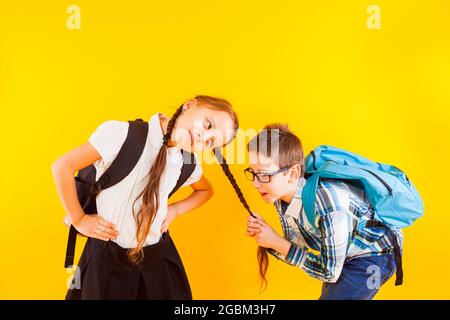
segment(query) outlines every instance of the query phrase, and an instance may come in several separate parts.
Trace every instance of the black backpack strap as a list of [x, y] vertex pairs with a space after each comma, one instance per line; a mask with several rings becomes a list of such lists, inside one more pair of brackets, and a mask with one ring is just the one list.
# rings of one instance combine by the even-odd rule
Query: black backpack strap
[[108, 169], [107, 169], [93, 186], [91, 191], [95, 194], [116, 184], [122, 180], [133, 170], [141, 156], [144, 149], [148, 133], [148, 123], [141, 120], [136, 120], [134, 121], [129, 121], [129, 127], [127, 136], [122, 146], [113, 162]]
[[70, 226], [66, 251], [65, 261], [64, 268], [68, 268], [72, 266], [73, 266], [75, 253], [76, 239], [78, 232], [72, 224]]
[[394, 255], [396, 266], [396, 279], [395, 284], [396, 286], [404, 284], [403, 283], [403, 273], [402, 260], [401, 249], [398, 241], [398, 237], [392, 232], [391, 234], [394, 246]]
[[[402, 257], [401, 250], [397, 235], [391, 230], [389, 232], [394, 248], [394, 257], [396, 265], [396, 279], [395, 284], [396, 286], [401, 285], [402, 285], [403, 281], [403, 276]], [[382, 222], [381, 221], [372, 219], [372, 220], [367, 221], [366, 226], [367, 228], [380, 227], [390, 229], [387, 225]]]
[[[102, 175], [94, 185], [92, 186], [90, 196], [94, 198], [99, 192], [116, 184], [122, 180], [133, 170], [141, 156], [144, 149], [148, 133], [148, 123], [141, 120], [140, 118], [134, 121], [129, 121], [129, 126], [127, 136], [122, 146], [113, 162], [107, 170]], [[74, 261], [76, 242], [78, 232], [72, 224], [69, 231], [65, 262], [65, 268], [72, 266]]]
[[169, 198], [183, 185], [192, 174], [194, 171], [196, 164], [194, 154], [191, 153], [183, 150], [181, 150], [183, 158], [183, 164], [179, 178], [175, 186], [169, 195]]

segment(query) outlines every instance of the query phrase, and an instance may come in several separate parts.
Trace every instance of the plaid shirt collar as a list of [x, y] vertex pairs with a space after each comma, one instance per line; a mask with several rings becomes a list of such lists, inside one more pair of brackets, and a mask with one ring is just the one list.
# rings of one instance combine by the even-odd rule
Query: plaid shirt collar
[[302, 209], [302, 194], [303, 188], [306, 182], [305, 178], [301, 177], [299, 180], [297, 185], [295, 194], [291, 202], [288, 206], [285, 212], [284, 211], [280, 199], [276, 200], [275, 205], [276, 208], [278, 212], [281, 216], [290, 216], [296, 219], [299, 219], [299, 216]]

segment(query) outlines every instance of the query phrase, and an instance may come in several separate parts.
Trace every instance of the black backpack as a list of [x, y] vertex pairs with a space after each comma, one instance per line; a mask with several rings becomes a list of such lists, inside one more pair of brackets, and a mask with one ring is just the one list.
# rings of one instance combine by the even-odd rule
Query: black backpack
[[[133, 170], [141, 156], [144, 149], [148, 133], [148, 123], [138, 119], [134, 121], [129, 121], [129, 126], [127, 136], [117, 156], [109, 167], [96, 182], [96, 170], [93, 164], [79, 171], [75, 179], [78, 198], [83, 209], [86, 214], [97, 214], [96, 201], [96, 196], [102, 191], [116, 184], [122, 180]], [[182, 150], [183, 162], [181, 173], [174, 188], [170, 193], [169, 197], [177, 191], [186, 181], [190, 177], [194, 170], [196, 165], [195, 158], [193, 154]], [[73, 225], [70, 225], [64, 268], [67, 268], [73, 265], [74, 260], [76, 240], [78, 232]]]

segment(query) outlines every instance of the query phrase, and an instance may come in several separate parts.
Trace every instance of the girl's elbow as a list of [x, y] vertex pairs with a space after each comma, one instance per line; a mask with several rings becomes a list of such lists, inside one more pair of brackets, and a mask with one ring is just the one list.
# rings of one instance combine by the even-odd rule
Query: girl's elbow
[[55, 175], [60, 169], [61, 167], [61, 159], [59, 158], [55, 160], [54, 160], [51, 165], [51, 169], [53, 174]]
[[212, 198], [214, 194], [214, 192], [215, 192], [213, 187], [211, 185], [208, 189], [208, 199]]
[[68, 165], [63, 157], [61, 157], [52, 162], [51, 168], [52, 172], [55, 177], [59, 175], [63, 172], [67, 170], [68, 170]]

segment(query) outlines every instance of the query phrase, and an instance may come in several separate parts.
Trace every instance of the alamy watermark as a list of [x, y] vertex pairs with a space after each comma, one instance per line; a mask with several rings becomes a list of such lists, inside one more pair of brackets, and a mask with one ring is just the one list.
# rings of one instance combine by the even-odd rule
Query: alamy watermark
[[81, 28], [81, 11], [80, 6], [72, 4], [74, 5], [69, 5], [66, 10], [66, 12], [69, 16], [67, 18], [66, 23], [66, 27], [70, 30], [80, 30]]
[[66, 272], [72, 275], [67, 279], [66, 284], [68, 289], [81, 289], [81, 272], [79, 267], [77, 266], [73, 266], [73, 265], [66, 268]]
[[[182, 128], [174, 129], [171, 136], [171, 140], [175, 142], [175, 145], [183, 145], [183, 140], [190, 136], [194, 139], [190, 151], [185, 142], [184, 150], [196, 153], [197, 157], [196, 161], [200, 164], [215, 164], [225, 162], [229, 164], [257, 164], [267, 165], [272, 161], [277, 164], [279, 157], [279, 151], [280, 129], [266, 129], [258, 130], [253, 128], [244, 130], [240, 128], [236, 130], [232, 129], [221, 130], [216, 128], [205, 131], [197, 128], [202, 126], [194, 125], [192, 130]], [[250, 156], [248, 152], [248, 143], [252, 147], [250, 148], [258, 151], [254, 156]], [[210, 148], [207, 142], [210, 138], [213, 142], [214, 146]], [[220, 151], [218, 158], [215, 151]], [[231, 141], [226, 141], [231, 139], [228, 137], [232, 137]]]
[[371, 275], [367, 278], [367, 288], [371, 290], [379, 290], [381, 286], [381, 270], [379, 266], [377, 265], [370, 265], [367, 269], [367, 274]]

